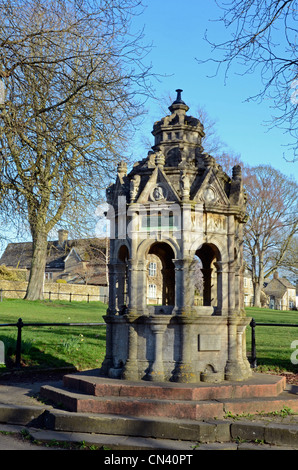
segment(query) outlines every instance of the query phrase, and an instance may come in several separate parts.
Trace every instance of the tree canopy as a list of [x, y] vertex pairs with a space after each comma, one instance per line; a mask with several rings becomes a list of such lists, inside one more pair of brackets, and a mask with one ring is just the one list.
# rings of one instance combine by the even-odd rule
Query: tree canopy
[[254, 96], [248, 98], [267, 99], [272, 109], [272, 119], [268, 126], [277, 126], [286, 131], [289, 137], [288, 150], [285, 158], [296, 161], [298, 148], [297, 143], [298, 124], [297, 120], [298, 98], [298, 55], [297, 32], [298, 6], [297, 0], [231, 0], [227, 1], [215, 0], [223, 13], [217, 20], [226, 27], [225, 38], [218, 42], [206, 36], [207, 41], [212, 45], [211, 61], [216, 62], [217, 70], [224, 66], [226, 76], [233, 67], [236, 74], [253, 74], [261, 77], [264, 87]]
[[142, 115], [144, 98], [149, 92], [148, 80], [151, 69], [143, 64], [147, 50], [142, 41], [142, 34], [131, 31], [131, 17], [140, 11], [141, 2], [137, 0], [100, 0], [90, 1], [48, 0], [8, 1], [0, 0], [0, 79], [3, 91], [0, 106], [0, 199], [2, 211], [14, 212], [16, 220], [28, 220], [33, 240], [33, 258], [27, 297], [33, 299], [42, 297], [42, 281], [45, 264], [45, 249], [48, 232], [59, 222], [66, 211], [75, 224], [83, 223], [89, 206], [100, 202], [100, 192], [107, 184], [107, 180], [113, 173], [118, 161], [127, 156], [125, 152], [137, 119]]

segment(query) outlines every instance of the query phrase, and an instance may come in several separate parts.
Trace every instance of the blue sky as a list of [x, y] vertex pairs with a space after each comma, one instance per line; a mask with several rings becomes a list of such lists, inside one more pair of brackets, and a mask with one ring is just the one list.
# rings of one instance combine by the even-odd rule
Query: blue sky
[[[133, 20], [135, 29], [145, 28], [144, 44], [152, 43], [153, 47], [145, 62], [152, 63], [152, 72], [160, 76], [159, 81], [153, 80], [157, 98], [162, 100], [169, 95], [175, 97], [177, 88], [183, 89], [182, 98], [190, 107], [188, 114], [196, 116], [197, 107], [203, 107], [216, 122], [217, 133], [221, 139], [232, 152], [239, 155], [244, 164], [255, 166], [261, 164], [269, 164], [283, 173], [298, 180], [298, 162], [294, 163], [286, 162], [283, 157], [288, 141], [288, 136], [278, 129], [268, 131], [265, 122], [271, 118], [270, 100], [266, 100], [259, 104], [255, 102], [245, 102], [246, 99], [260, 91], [262, 85], [258, 74], [241, 76], [235, 64], [225, 84], [224, 70], [214, 78], [209, 78], [215, 74], [215, 65], [211, 63], [199, 64], [196, 59], [203, 60], [213, 57], [210, 46], [204, 39], [206, 29], [209, 38], [215, 42], [228, 39], [228, 33], [222, 24], [214, 21], [221, 13], [214, 0], [187, 0], [183, 2], [176, 0], [147, 0], [148, 5], [143, 13]], [[152, 131], [153, 123], [165, 115], [157, 99], [147, 101], [148, 112], [142, 126], [137, 132], [132, 150], [135, 160], [146, 158], [148, 149], [144, 145], [143, 139], [148, 138], [153, 143]], [[50, 238], [58, 238], [54, 232]], [[28, 240], [32, 239], [28, 232]], [[20, 241], [25, 241], [23, 236]]]
[[[210, 46], [204, 39], [205, 30], [210, 38], [216, 42], [230, 38], [222, 23], [211, 21], [218, 18], [221, 12], [214, 1], [188, 0], [183, 2], [176, 0], [149, 0], [144, 13], [134, 20], [135, 27], [145, 26], [145, 43], [153, 43], [153, 48], [146, 61], [152, 63], [154, 73], [167, 76], [160, 78], [160, 82], [153, 81], [157, 97], [174, 96], [177, 88], [183, 89], [182, 98], [190, 107], [188, 114], [196, 116], [197, 106], [203, 107], [216, 122], [217, 133], [221, 139], [232, 152], [239, 155], [244, 163], [253, 166], [260, 164], [270, 164], [286, 175], [297, 177], [298, 162], [294, 163], [286, 162], [283, 156], [287, 151], [288, 136], [280, 129], [269, 130], [265, 123], [272, 117], [272, 103], [268, 99], [260, 103], [245, 101], [248, 97], [254, 95], [263, 88], [258, 73], [242, 76], [238, 73], [243, 71], [235, 64], [225, 84], [224, 68], [216, 77], [211, 78], [215, 72], [215, 64], [210, 63], [200, 64], [196, 59], [203, 60], [213, 57]], [[152, 100], [147, 103], [148, 113], [135, 141], [145, 136], [153, 140], [151, 134], [154, 121], [159, 120], [163, 115], [157, 102]], [[142, 153], [142, 144], [138, 143], [135, 148], [136, 159], [144, 158], [148, 152]]]

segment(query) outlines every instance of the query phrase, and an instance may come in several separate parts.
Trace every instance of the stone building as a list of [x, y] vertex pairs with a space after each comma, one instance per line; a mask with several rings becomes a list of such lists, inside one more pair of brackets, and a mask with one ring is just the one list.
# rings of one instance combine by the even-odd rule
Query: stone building
[[247, 307], [253, 306], [254, 302], [254, 292], [252, 276], [248, 269], [244, 270], [243, 278], [243, 282], [244, 300], [244, 306]]
[[[243, 226], [245, 219], [246, 199], [242, 184], [241, 167], [236, 165], [230, 178], [213, 157], [203, 152], [201, 140], [205, 132], [199, 120], [186, 114], [189, 108], [181, 98], [181, 90], [177, 90], [177, 98], [169, 108], [170, 114], [154, 124], [152, 133], [155, 139], [152, 149], [142, 161], [136, 162], [129, 174], [124, 162], [119, 163], [117, 181], [107, 189], [108, 215], [111, 225], [109, 276], [109, 306], [105, 320], [107, 324], [106, 356], [102, 368], [102, 373], [111, 377], [120, 377], [130, 380], [143, 380], [189, 382], [233, 380], [242, 380], [252, 374], [246, 356], [245, 329], [249, 322], [244, 313], [242, 241]], [[148, 293], [153, 295], [148, 271], [152, 262], [159, 274], [161, 301], [148, 303]], [[195, 302], [194, 259], [199, 259], [202, 265], [203, 281], [202, 306]]]
[[268, 299], [267, 303], [269, 308], [279, 310], [289, 310], [293, 309], [296, 305], [296, 289], [286, 278], [282, 277], [280, 278], [277, 272], [275, 272], [272, 280], [270, 280], [264, 289], [264, 293], [266, 294]]
[[[47, 254], [45, 271], [44, 276], [45, 282], [55, 282], [59, 280], [74, 284], [88, 284], [102, 286], [107, 288], [108, 282], [106, 271], [108, 247], [109, 243], [108, 239], [88, 238], [90, 239], [69, 239], [67, 230], [62, 229], [58, 231], [58, 240], [48, 241], [47, 246]], [[31, 266], [32, 256], [32, 242], [21, 242], [19, 243], [9, 243], [6, 248], [0, 259], [0, 263], [10, 268], [21, 268], [27, 272], [26, 278], [28, 279]]]

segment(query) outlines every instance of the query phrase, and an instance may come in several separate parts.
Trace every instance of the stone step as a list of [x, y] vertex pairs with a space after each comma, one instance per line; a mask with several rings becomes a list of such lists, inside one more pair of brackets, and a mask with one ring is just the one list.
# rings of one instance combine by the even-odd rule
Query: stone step
[[112, 396], [98, 397], [76, 393], [64, 389], [45, 385], [42, 387], [40, 392], [42, 397], [50, 400], [64, 407], [66, 410], [76, 412], [97, 413], [132, 416], [137, 417], [141, 416], [156, 417], [172, 417], [178, 419], [188, 419], [195, 420], [218, 417], [223, 417], [223, 407], [220, 402], [207, 400], [201, 401], [188, 400], [145, 399], [137, 397], [120, 397]]
[[65, 375], [63, 379], [64, 386], [68, 389], [94, 396], [101, 397], [127, 397], [136, 398], [140, 397], [149, 399], [188, 400], [193, 400], [197, 401], [206, 400], [217, 400], [233, 398], [274, 397], [282, 393], [286, 386], [286, 381], [285, 377], [263, 374], [253, 374], [253, 376], [244, 382], [227, 382], [215, 384], [202, 383], [196, 384], [184, 384], [171, 382], [165, 383], [141, 382], [132, 382], [121, 380], [99, 377], [95, 375], [73, 374]]
[[158, 399], [134, 397], [120, 397], [113, 396], [97, 397], [85, 394], [82, 394], [61, 388], [54, 387], [46, 385], [42, 387], [40, 392], [42, 397], [58, 404], [69, 411], [84, 413], [122, 415], [136, 417], [163, 417], [179, 419], [200, 420], [212, 419], [216, 418], [220, 419], [227, 415], [255, 414], [260, 413], [277, 412], [287, 407], [298, 413], [298, 396], [285, 391], [275, 397], [231, 398], [219, 400], [182, 400]]
[[87, 413], [71, 413], [61, 410], [54, 409], [43, 415], [43, 428], [64, 432], [83, 432], [97, 434], [131, 436], [136, 437], [177, 440], [204, 442], [225, 442], [231, 439], [230, 429], [231, 423], [227, 420], [218, 420], [199, 421], [193, 420], [156, 417], [134, 417], [122, 415], [111, 415]]

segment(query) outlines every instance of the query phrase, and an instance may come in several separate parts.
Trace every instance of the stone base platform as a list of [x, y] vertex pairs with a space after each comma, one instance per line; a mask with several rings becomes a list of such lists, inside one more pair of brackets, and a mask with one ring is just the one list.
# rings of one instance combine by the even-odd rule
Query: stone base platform
[[63, 387], [59, 388], [46, 385], [41, 387], [40, 393], [43, 398], [61, 406], [68, 411], [84, 413], [106, 414], [136, 417], [158, 417], [182, 419], [199, 420], [222, 418], [228, 414], [233, 415], [247, 413], [252, 414], [279, 411], [287, 407], [298, 413], [298, 395], [285, 390], [286, 382], [284, 377], [274, 376], [263, 374], [255, 374], [244, 382], [228, 382], [217, 384], [208, 384], [204, 383], [194, 384], [136, 382], [107, 378], [98, 376], [98, 370], [75, 374], [65, 375], [63, 381]]

